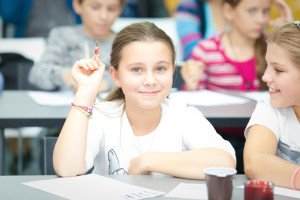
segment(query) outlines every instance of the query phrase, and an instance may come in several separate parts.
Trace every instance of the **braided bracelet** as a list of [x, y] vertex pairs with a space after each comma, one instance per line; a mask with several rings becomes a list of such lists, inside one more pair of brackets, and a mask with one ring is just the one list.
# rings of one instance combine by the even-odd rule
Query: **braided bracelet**
[[84, 106], [80, 106], [73, 103], [71, 103], [72, 107], [73, 107], [80, 111], [86, 115], [89, 117], [87, 118], [91, 118], [93, 113], [93, 107], [91, 106], [86, 106], [88, 107]]
[[295, 179], [295, 178], [297, 174], [300, 170], [300, 167], [298, 167], [294, 172], [291, 179], [291, 185], [292, 189], [297, 190], [297, 188], [296, 188], [294, 183]]

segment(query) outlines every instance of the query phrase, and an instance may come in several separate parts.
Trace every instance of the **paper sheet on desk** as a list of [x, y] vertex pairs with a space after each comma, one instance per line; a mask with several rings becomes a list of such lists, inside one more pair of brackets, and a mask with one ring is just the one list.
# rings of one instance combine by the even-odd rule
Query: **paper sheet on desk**
[[75, 177], [65, 178], [59, 178], [47, 180], [35, 181], [23, 183], [25, 185], [51, 193], [68, 199], [80, 200], [84, 199], [93, 200], [105, 199], [106, 200], [117, 200], [128, 199], [133, 200], [149, 198], [155, 197], [165, 194], [162, 192], [141, 187], [132, 185], [119, 181], [106, 177], [94, 174], [89, 174]]
[[265, 91], [261, 92], [241, 92], [240, 94], [245, 97], [253, 100], [257, 102], [264, 101], [269, 101], [270, 99], [270, 97], [269, 92]]
[[[28, 93], [31, 98], [37, 103], [41, 105], [56, 106], [69, 106], [74, 99], [74, 93], [71, 91], [61, 91], [53, 92], [35, 91], [29, 91]], [[102, 92], [104, 93], [100, 93], [97, 97], [96, 102], [100, 101], [107, 97], [107, 95], [110, 93], [106, 92]]]
[[165, 195], [165, 197], [171, 197], [187, 199], [197, 199], [199, 200], [206, 199], [204, 200], [208, 199], [207, 192], [207, 188], [205, 184], [191, 184], [181, 183], [176, 187], [172, 190], [172, 191]]
[[66, 106], [70, 105], [71, 101], [72, 103], [74, 99], [74, 95], [72, 91], [64, 91], [52, 92], [34, 91], [29, 91], [28, 93], [31, 98], [37, 103], [41, 105], [60, 106]]
[[220, 93], [206, 90], [203, 90], [199, 91], [182, 91], [170, 93], [169, 96], [170, 99], [175, 99], [184, 102], [189, 105], [202, 106], [212, 106], [223, 105], [242, 104], [247, 102], [250, 100], [243, 98]]
[[[284, 196], [291, 197], [299, 199], [300, 195], [300, 191], [298, 191], [282, 187], [276, 186], [274, 188], [274, 193], [275, 195], [279, 195]], [[241, 185], [236, 188], [244, 189], [244, 185]]]

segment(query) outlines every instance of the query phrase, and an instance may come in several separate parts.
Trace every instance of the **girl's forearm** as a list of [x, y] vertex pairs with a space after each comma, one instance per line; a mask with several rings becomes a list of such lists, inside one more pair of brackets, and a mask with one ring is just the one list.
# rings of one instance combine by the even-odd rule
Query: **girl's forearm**
[[203, 170], [208, 167], [223, 167], [236, 168], [236, 164], [234, 159], [229, 153], [225, 151], [220, 149], [210, 148], [204, 148], [200, 149], [182, 152], [168, 153], [149, 153], [150, 158], [149, 160], [148, 171], [160, 173], [183, 178], [196, 179], [204, 179], [205, 177]]
[[[74, 108], [71, 108], [58, 139], [54, 150], [53, 159], [54, 168], [56, 172], [59, 176], [74, 176], [82, 174], [85, 172], [86, 165], [85, 160], [85, 156], [87, 139], [88, 119], [87, 115], [78, 110]], [[86, 93], [80, 89], [79, 89], [76, 94], [74, 101], [75, 105], [89, 106], [93, 104], [93, 99], [88, 97], [89, 93]]]
[[[250, 156], [245, 156], [244, 159], [245, 174], [252, 179], [262, 179], [270, 181], [274, 183], [279, 186], [291, 188], [291, 180], [293, 173], [299, 166], [286, 161], [275, 155], [266, 154], [260, 153], [254, 153]], [[294, 181], [296, 188], [300, 189], [300, 172], [296, 177]]]

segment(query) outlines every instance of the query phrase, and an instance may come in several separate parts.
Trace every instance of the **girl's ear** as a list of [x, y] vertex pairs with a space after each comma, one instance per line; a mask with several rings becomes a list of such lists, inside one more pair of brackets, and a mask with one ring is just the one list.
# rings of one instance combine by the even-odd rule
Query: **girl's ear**
[[80, 0], [73, 0], [72, 2], [73, 8], [76, 14], [81, 15], [81, 11], [82, 13], [81, 9], [82, 10], [81, 7], [82, 6], [80, 2], [78, 1]]
[[113, 66], [110, 66], [110, 67], [109, 71], [111, 76], [114, 83], [117, 87], [121, 87], [121, 85], [118, 72]]
[[223, 13], [226, 20], [230, 23], [234, 17], [234, 10], [230, 4], [226, 3], [224, 3], [222, 9], [223, 9]]

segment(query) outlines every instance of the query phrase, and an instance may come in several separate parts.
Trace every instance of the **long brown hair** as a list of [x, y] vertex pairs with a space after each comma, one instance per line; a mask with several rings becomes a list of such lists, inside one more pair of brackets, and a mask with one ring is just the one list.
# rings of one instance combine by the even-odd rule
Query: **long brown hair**
[[[159, 28], [154, 24], [149, 22], [143, 22], [139, 23], [132, 24], [126, 27], [118, 33], [114, 41], [112, 46], [111, 57], [110, 62], [112, 67], [114, 67], [118, 72], [119, 67], [119, 63], [121, 59], [122, 52], [123, 48], [133, 42], [142, 41], [158, 41], [162, 42], [168, 46], [171, 52], [172, 59], [172, 63], [174, 66], [175, 58], [175, 53], [174, 46], [170, 38], [164, 31]], [[110, 92], [110, 93], [105, 99], [105, 101], [111, 101], [124, 99], [124, 94], [121, 88], [117, 88]]]
[[[260, 87], [258, 88], [261, 90], [266, 90], [267, 88], [267, 87], [266, 83], [262, 81], [262, 77], [266, 68], [265, 58], [267, 47], [266, 38], [264, 34], [262, 32], [262, 34], [255, 42], [254, 48], [255, 64], [255, 68], [258, 80], [259, 80]], [[233, 8], [234, 8], [243, 0], [223, 0], [222, 4], [227, 3]]]
[[274, 43], [284, 49], [289, 53], [291, 61], [297, 66], [298, 66], [300, 70], [300, 27], [298, 27], [295, 23], [287, 22], [287, 23], [280, 27], [275, 28], [272, 33], [268, 40], [268, 44]]

